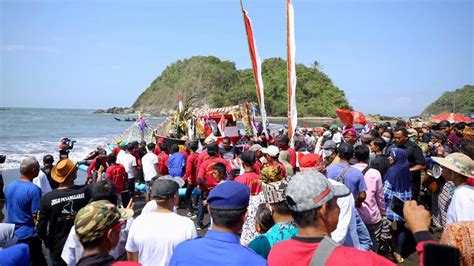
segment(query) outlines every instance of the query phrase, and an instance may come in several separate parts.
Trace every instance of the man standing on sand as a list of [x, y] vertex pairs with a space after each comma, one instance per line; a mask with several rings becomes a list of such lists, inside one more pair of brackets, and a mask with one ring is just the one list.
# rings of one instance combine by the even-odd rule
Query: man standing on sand
[[37, 176], [40, 170], [40, 166], [37, 160], [33, 157], [27, 157], [20, 165], [20, 178], [14, 181], [8, 185], [5, 191], [6, 197], [6, 204], [8, 215], [8, 222], [14, 224], [15, 224], [15, 235], [18, 239], [18, 243], [26, 243], [29, 247], [30, 265], [46, 265], [46, 261], [43, 254], [41, 240], [38, 236], [35, 230], [35, 224], [36, 214], [39, 207], [41, 196], [41, 190], [39, 187], [32, 183], [33, 178]]
[[88, 185], [80, 186], [73, 185], [77, 175], [77, 167], [70, 159], [63, 159], [53, 169], [52, 173], [52, 178], [61, 185], [57, 188], [42, 197], [38, 215], [37, 229], [38, 235], [42, 238], [50, 252], [51, 258], [53, 265], [66, 265], [61, 257], [61, 253], [67, 238], [69, 231], [74, 224], [74, 220], [77, 212], [88, 203], [91, 197]]

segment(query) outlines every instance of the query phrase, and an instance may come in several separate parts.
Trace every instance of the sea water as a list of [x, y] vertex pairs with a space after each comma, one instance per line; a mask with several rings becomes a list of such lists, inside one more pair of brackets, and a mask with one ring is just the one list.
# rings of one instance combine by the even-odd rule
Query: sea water
[[[74, 161], [79, 161], [92, 151], [99, 146], [109, 143], [114, 143], [115, 138], [119, 136], [130, 127], [139, 126], [132, 122], [115, 121], [114, 116], [123, 119], [128, 116], [122, 115], [100, 114], [95, 114], [94, 110], [72, 109], [49, 109], [27, 108], [8, 108], [0, 110], [0, 154], [7, 155], [6, 162], [2, 165], [4, 169], [18, 169], [20, 163], [25, 156], [35, 156], [42, 166], [42, 157], [47, 154], [53, 155], [57, 163], [59, 156], [59, 145], [61, 137], [67, 137], [72, 140], [76, 141], [74, 148], [70, 152], [69, 157]], [[153, 128], [164, 120], [163, 118], [147, 119]]]

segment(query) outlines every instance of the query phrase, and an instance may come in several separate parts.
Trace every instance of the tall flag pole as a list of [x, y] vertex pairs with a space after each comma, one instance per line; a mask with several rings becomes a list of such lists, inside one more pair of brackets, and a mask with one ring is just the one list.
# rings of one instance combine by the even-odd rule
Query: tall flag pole
[[258, 99], [262, 121], [263, 131], [268, 140], [267, 123], [267, 118], [264, 99], [264, 86], [262, 77], [261, 72], [261, 63], [259, 55], [258, 55], [256, 43], [254, 37], [250, 18], [247, 11], [243, 8], [242, 0], [240, 1], [245, 27], [249, 48], [250, 56], [252, 64]]
[[297, 117], [296, 94], [296, 87], [297, 79], [296, 75], [295, 56], [296, 47], [295, 43], [294, 26], [294, 11], [293, 7], [292, 0], [287, 0], [287, 61], [288, 75], [287, 79], [288, 93], [288, 136], [292, 144], [293, 142], [293, 137], [297, 124]]

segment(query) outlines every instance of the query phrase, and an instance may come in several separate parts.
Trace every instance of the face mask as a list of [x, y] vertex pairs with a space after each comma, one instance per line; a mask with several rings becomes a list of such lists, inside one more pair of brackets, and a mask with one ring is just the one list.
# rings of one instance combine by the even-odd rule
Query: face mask
[[375, 153], [374, 153], [371, 151], [370, 150], [369, 157], [369, 161], [371, 161], [376, 157]]
[[262, 164], [266, 163], [266, 158], [263, 156], [259, 159]]
[[391, 139], [387, 137], [382, 137], [382, 140], [383, 138], [385, 142], [388, 143], [389, 143]]
[[414, 142], [414, 138], [412, 137], [407, 138], [410, 140], [408, 141]]
[[323, 150], [323, 158], [327, 158], [331, 156], [332, 154], [332, 150]]

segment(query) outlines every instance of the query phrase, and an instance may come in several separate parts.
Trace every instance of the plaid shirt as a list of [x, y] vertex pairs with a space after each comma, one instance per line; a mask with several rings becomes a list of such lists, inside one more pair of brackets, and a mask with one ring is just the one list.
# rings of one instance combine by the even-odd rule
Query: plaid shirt
[[391, 221], [404, 221], [404, 219], [398, 215], [393, 212], [391, 208], [391, 204], [393, 196], [397, 196], [399, 198], [404, 201], [408, 201], [411, 200], [412, 196], [411, 190], [401, 192], [399, 191], [394, 191], [392, 186], [389, 181], [385, 181], [383, 189], [384, 189], [384, 199], [385, 201], [387, 214], [387, 218]]

